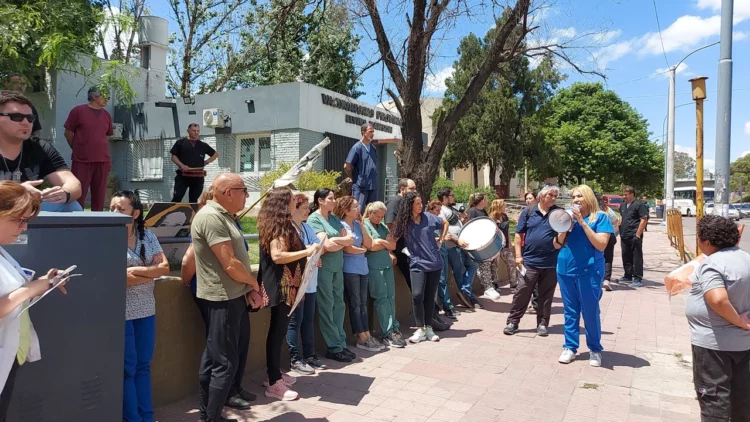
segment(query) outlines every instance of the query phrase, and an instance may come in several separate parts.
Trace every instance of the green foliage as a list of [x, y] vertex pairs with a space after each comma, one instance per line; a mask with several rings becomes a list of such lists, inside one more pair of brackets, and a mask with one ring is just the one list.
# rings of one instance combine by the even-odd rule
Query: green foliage
[[[302, 174], [295, 185], [298, 190], [303, 191], [313, 191], [322, 188], [333, 188], [337, 185], [336, 180], [341, 177], [341, 172], [337, 172], [328, 170], [321, 172], [313, 169]], [[272, 186], [274, 181], [280, 177], [290, 169], [293, 164], [289, 163], [281, 163], [277, 169], [266, 173], [262, 177], [260, 183], [261, 187], [261, 191], [266, 191]]]
[[432, 189], [431, 198], [437, 198], [437, 191], [443, 187], [452, 187], [456, 202], [459, 203], [468, 204], [470, 194], [480, 192], [486, 194], [489, 203], [496, 198], [496, 194], [493, 188], [489, 187], [480, 187], [474, 188], [470, 183], [460, 183], [456, 184], [444, 177], [438, 176], [435, 181]]
[[675, 161], [674, 165], [675, 179], [687, 179], [696, 177], [696, 162], [691, 156], [684, 152], [675, 151], [675, 155], [674, 159]]
[[281, 0], [272, 0], [258, 5], [246, 17], [247, 24], [242, 39], [242, 50], [254, 52], [252, 60], [248, 60], [228, 83], [229, 87], [248, 87], [302, 81], [326, 88], [354, 98], [363, 94], [356, 89], [361, 85], [354, 63], [354, 56], [359, 47], [360, 37], [353, 34], [353, 26], [348, 17], [346, 4], [339, 0], [326, 0], [307, 10], [305, 1], [289, 4]]
[[[494, 72], [487, 81], [477, 99], [462, 118], [452, 136], [442, 160], [444, 169], [465, 168], [471, 165], [477, 168], [487, 163], [490, 170], [490, 179], [494, 181], [498, 175], [501, 184], [507, 184], [519, 169], [523, 168], [525, 161], [536, 156], [542, 143], [541, 131], [543, 106], [553, 94], [557, 86], [564, 78], [554, 67], [550, 57], [545, 57], [532, 69], [528, 59], [522, 56], [510, 62], [500, 71]], [[451, 108], [460, 100], [486, 56], [498, 27], [502, 27], [502, 18], [495, 27], [489, 31], [482, 40], [472, 33], [462, 39], [458, 49], [459, 59], [454, 62], [454, 75], [446, 81], [446, 100], [437, 114]]]
[[622, 101], [616, 93], [605, 89], [598, 83], [575, 83], [569, 88], [561, 89], [546, 106], [549, 115], [544, 130], [545, 144], [543, 148], [544, 160], [537, 161], [536, 168], [540, 177], [559, 177], [563, 184], [579, 184], [586, 180], [596, 180], [604, 190], [611, 191], [623, 185], [631, 185], [641, 192], [658, 189], [662, 184], [664, 169], [662, 149], [650, 141], [646, 121], [626, 102]]
[[730, 165], [730, 189], [733, 191], [737, 191], [741, 190], [744, 192], [750, 191], [750, 154], [746, 154], [738, 159]]

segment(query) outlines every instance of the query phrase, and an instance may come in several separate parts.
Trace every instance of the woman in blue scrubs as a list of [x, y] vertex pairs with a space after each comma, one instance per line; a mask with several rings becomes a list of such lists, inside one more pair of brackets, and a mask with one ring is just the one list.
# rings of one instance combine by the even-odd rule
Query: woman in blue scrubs
[[562, 247], [558, 256], [557, 275], [564, 306], [564, 332], [565, 340], [559, 362], [567, 364], [573, 361], [577, 352], [580, 337], [579, 324], [581, 315], [583, 315], [587, 345], [590, 352], [589, 364], [594, 367], [601, 367], [601, 327], [599, 301], [602, 293], [602, 284], [605, 268], [604, 252], [609, 241], [613, 228], [607, 214], [600, 210], [594, 192], [586, 185], [582, 185], [572, 190], [572, 196], [574, 225], [569, 233], [558, 235], [555, 240], [557, 248]]

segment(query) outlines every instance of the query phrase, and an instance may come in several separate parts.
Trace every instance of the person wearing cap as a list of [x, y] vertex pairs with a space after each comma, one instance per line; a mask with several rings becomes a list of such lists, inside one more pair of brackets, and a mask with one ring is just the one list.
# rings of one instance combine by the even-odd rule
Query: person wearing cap
[[112, 167], [109, 150], [108, 137], [113, 135], [112, 118], [105, 108], [109, 99], [95, 87], [91, 87], [88, 91], [88, 103], [76, 106], [70, 112], [64, 125], [65, 129], [65, 137], [72, 151], [72, 172], [81, 184], [81, 194], [77, 201], [83, 208], [88, 192], [91, 187], [91, 211], [103, 211], [108, 176]]
[[377, 152], [375, 147], [372, 144], [375, 132], [374, 127], [371, 123], [366, 123], [361, 126], [362, 140], [351, 147], [344, 166], [344, 169], [347, 175], [352, 181], [352, 196], [357, 200], [360, 210], [360, 214], [364, 214], [365, 207], [370, 203], [378, 200]]

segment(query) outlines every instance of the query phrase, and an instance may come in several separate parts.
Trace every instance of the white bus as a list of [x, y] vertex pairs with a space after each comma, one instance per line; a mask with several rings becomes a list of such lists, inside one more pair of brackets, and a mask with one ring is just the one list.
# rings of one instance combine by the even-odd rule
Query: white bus
[[[697, 191], [695, 186], [688, 186], [686, 187], [680, 187], [674, 188], [674, 202], [673, 207], [679, 209], [684, 216], [692, 216], [696, 214], [696, 193]], [[714, 188], [704, 187], [703, 190], [704, 199], [704, 204], [708, 202], [713, 202], [714, 196]], [[664, 203], [670, 205], [665, 198]]]

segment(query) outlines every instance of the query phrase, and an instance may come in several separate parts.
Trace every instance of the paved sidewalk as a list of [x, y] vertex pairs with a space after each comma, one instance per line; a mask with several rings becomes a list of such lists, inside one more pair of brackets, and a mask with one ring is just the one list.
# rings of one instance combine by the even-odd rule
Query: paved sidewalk
[[[486, 310], [463, 313], [439, 343], [424, 343], [374, 354], [355, 349], [360, 361], [345, 366], [337, 364], [315, 376], [299, 377], [296, 389], [303, 398], [293, 402], [271, 401], [263, 396], [261, 372], [249, 375], [244, 385], [259, 396], [251, 410], [227, 414], [245, 421], [328, 421], [357, 422], [380, 421], [446, 421], [450, 422], [485, 421], [699, 421], [698, 406], [692, 384], [689, 333], [684, 313], [684, 295], [668, 299], [661, 280], [680, 263], [666, 236], [651, 225], [645, 237], [645, 286], [637, 290], [618, 285], [613, 292], [605, 292], [601, 301], [604, 354], [602, 369], [588, 366], [588, 351], [582, 334], [578, 360], [568, 365], [557, 363], [562, 343], [562, 305], [558, 291], [555, 298], [549, 338], [536, 337], [534, 315], [528, 315], [521, 321], [521, 333], [506, 337], [502, 332], [510, 305], [508, 290], [504, 289], [501, 303], [486, 303]], [[156, 410], [159, 422], [197, 421], [196, 398], [191, 398]], [[615, 278], [621, 275], [619, 244], [615, 254]]]

